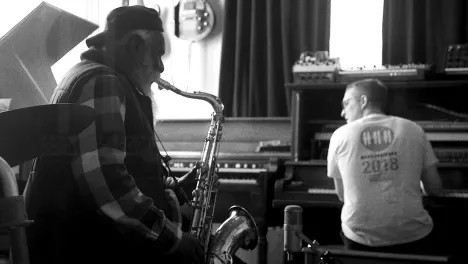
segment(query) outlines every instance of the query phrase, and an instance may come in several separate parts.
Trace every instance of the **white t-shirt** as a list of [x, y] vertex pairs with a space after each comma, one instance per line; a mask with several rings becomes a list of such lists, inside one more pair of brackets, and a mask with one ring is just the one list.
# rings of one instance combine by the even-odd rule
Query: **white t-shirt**
[[328, 176], [334, 178], [342, 178], [344, 190], [344, 205], [341, 212], [342, 230], [346, 237], [360, 244], [371, 246], [387, 246], [415, 241], [424, 237], [430, 233], [433, 227], [432, 219], [423, 206], [420, 184], [422, 170], [438, 162], [431, 146], [422, 128], [412, 121], [397, 117], [378, 114], [372, 114], [338, 128], [333, 134], [330, 141], [328, 156]]

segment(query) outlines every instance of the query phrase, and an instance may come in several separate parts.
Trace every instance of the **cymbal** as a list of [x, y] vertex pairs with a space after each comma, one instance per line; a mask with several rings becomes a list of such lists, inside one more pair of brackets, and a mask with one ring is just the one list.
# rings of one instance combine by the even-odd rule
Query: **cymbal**
[[51, 145], [57, 144], [62, 139], [70, 137], [78, 134], [86, 128], [94, 121], [95, 113], [93, 108], [87, 106], [75, 104], [48, 104], [12, 110], [0, 113], [0, 156], [12, 167], [16, 166], [20, 164], [52, 150]]

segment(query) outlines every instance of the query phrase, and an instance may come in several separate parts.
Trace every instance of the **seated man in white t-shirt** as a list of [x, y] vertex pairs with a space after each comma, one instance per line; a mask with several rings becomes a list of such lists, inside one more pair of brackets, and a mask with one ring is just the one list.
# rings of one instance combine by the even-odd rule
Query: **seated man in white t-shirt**
[[381, 82], [374, 79], [365, 79], [348, 85], [344, 94], [342, 115], [348, 123], [336, 130], [331, 137], [328, 155], [328, 176], [334, 179], [335, 187], [338, 196], [344, 203], [341, 214], [343, 243], [347, 249], [400, 253], [429, 254], [428, 236], [433, 228], [433, 220], [423, 206], [422, 199], [422, 191], [429, 195], [439, 195], [442, 191], [441, 181], [436, 166], [438, 161], [422, 128], [410, 120], [384, 114], [387, 102], [387, 87]]

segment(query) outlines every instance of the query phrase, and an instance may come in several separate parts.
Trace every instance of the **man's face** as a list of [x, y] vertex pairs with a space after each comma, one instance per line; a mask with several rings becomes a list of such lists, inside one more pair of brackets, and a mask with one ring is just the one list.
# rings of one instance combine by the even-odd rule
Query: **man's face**
[[344, 95], [342, 102], [342, 109], [341, 116], [346, 119], [347, 123], [349, 123], [358, 119], [362, 118], [362, 114], [361, 101], [360, 99], [361, 95], [357, 93], [357, 92], [354, 88], [351, 88], [347, 89]]

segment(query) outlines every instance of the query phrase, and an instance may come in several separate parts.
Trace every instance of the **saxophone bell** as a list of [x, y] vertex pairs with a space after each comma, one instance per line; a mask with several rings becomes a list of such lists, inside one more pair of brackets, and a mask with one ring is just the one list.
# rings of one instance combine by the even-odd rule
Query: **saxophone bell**
[[229, 210], [229, 218], [222, 223], [212, 236], [207, 258], [207, 263], [213, 264], [216, 263], [232, 263], [232, 257], [240, 247], [245, 250], [251, 250], [255, 249], [258, 243], [258, 229], [254, 219], [247, 210], [240, 206], [234, 205]]

